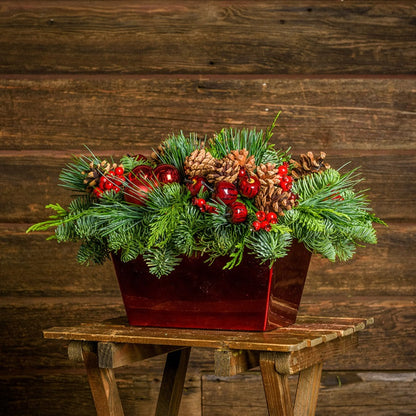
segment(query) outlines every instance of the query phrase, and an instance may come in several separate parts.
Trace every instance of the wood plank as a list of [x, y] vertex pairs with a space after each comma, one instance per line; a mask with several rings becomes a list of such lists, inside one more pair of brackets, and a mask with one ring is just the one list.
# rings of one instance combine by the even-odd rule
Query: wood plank
[[[415, 396], [416, 376], [414, 372], [403, 373], [395, 372], [390, 373], [374, 372], [341, 372], [324, 372], [321, 379], [316, 415], [321, 416], [331, 415], [338, 416], [352, 416], [356, 415], [365, 416], [389, 416], [395, 414], [411, 415], [416, 412]], [[218, 377], [210, 374], [204, 375], [202, 379], [203, 393], [203, 414], [209, 416], [217, 416], [224, 415], [237, 416], [245, 414], [252, 416], [264, 416], [266, 412], [266, 404], [261, 382], [261, 375], [257, 372], [250, 372], [233, 377]], [[289, 379], [290, 393], [294, 395], [298, 378], [292, 375]]]
[[112, 369], [99, 367], [98, 355], [96, 349], [91, 349], [89, 344], [82, 343], [82, 353], [89, 383], [95, 406], [97, 414], [97, 416], [124, 416], [124, 414], [120, 399], [119, 393], [115, 378], [114, 372]]
[[233, 376], [259, 366], [259, 351], [232, 350], [224, 349], [219, 349], [214, 352], [214, 371], [217, 376]]
[[295, 351], [288, 353], [275, 353], [275, 366], [277, 371], [282, 374], [294, 374], [306, 368], [313, 366], [322, 362], [325, 364], [329, 359], [342, 358], [347, 353], [356, 348], [358, 344], [358, 337], [356, 333], [343, 338], [339, 338], [327, 343], [322, 343], [310, 348], [300, 351]]
[[[26, 368], [70, 368], [74, 366], [67, 358], [67, 341], [47, 340], [42, 338], [42, 330], [54, 326], [68, 326], [77, 324], [81, 321], [93, 321], [118, 316], [123, 312], [120, 297], [79, 297], [70, 296], [66, 298], [45, 297], [41, 298], [0, 298], [0, 336], [2, 340], [3, 368], [13, 373]], [[411, 371], [416, 365], [415, 329], [414, 325], [415, 313], [414, 296], [381, 298], [377, 297], [349, 297], [333, 295], [329, 297], [304, 297], [301, 304], [301, 312], [307, 314], [333, 315], [344, 316], [348, 314], [374, 316], [375, 324], [360, 334], [360, 342], [357, 349], [336, 360], [329, 360], [326, 364], [325, 369], [335, 369], [394, 370], [398, 368]], [[195, 373], [204, 370], [214, 371], [213, 352], [202, 349], [193, 352], [190, 367]], [[162, 360], [156, 357], [142, 362], [139, 366], [147, 371], [153, 366], [159, 365], [162, 369]]]
[[[13, 374], [0, 373], [0, 397], [2, 401], [1, 409], [3, 415], [31, 416], [35, 415], [54, 416], [58, 415], [67, 416], [75, 415], [80, 416], [90, 416], [96, 414], [84, 367], [78, 369], [65, 371], [55, 368], [48, 372], [43, 371], [39, 372], [30, 369]], [[128, 372], [122, 371], [116, 371], [116, 377], [121, 399], [126, 416], [154, 414], [160, 385], [163, 368], [158, 366], [154, 372], [151, 368], [142, 371], [140, 367], [130, 368]], [[187, 375], [180, 409], [179, 416], [201, 416], [201, 378]]]
[[156, 416], [178, 416], [179, 411], [187, 368], [190, 354], [192, 348], [185, 348], [180, 350], [169, 352], [167, 356], [156, 409]]
[[50, 77], [19, 78], [3, 77], [0, 81], [0, 100], [3, 104], [0, 113], [2, 150], [44, 150], [51, 151], [72, 149], [76, 152], [84, 151], [84, 143], [97, 153], [120, 149], [141, 152], [146, 151], [171, 133], [196, 132], [202, 137], [210, 135], [224, 127], [255, 127], [264, 129], [271, 124], [278, 111], [282, 111], [273, 139], [283, 150], [291, 146], [293, 151], [326, 150], [329, 156], [339, 151], [351, 151], [415, 150], [415, 77], [378, 79], [342, 77], [338, 78], [269, 78], [265, 75], [259, 78], [225, 77], [181, 77], [174, 78], [156, 77]]
[[272, 1], [236, 1], [230, 2], [166, 1], [132, 3], [127, 1], [57, 2], [51, 0], [14, 2], [10, 0], [3, 2], [0, 22], [1, 40], [0, 71], [4, 73], [81, 73], [105, 72], [110, 73], [304, 73], [312, 74], [353, 73], [364, 74], [415, 73], [414, 33], [414, 4], [410, 1], [374, 1], [335, 3], [329, 0], [311, 3], [304, 1], [292, 2], [288, 0], [277, 3]]
[[[25, 234], [28, 224], [0, 224], [0, 262], [2, 266], [0, 285], [0, 293], [4, 296], [45, 296], [119, 296], [119, 290], [112, 264], [108, 262], [101, 266], [82, 267], [76, 261], [77, 244], [58, 244], [54, 241], [45, 241], [48, 234], [39, 233], [29, 235]], [[414, 277], [416, 273], [416, 259], [413, 254], [416, 235], [416, 223], [391, 223], [388, 228], [378, 227], [378, 244], [358, 249], [354, 258], [346, 263], [332, 263], [315, 254], [312, 258], [304, 291], [304, 296], [341, 296], [350, 297], [371, 295], [372, 296], [416, 296]], [[44, 217], [48, 215], [45, 210]]]
[[320, 381], [322, 372], [322, 363], [319, 363], [301, 371], [299, 375], [294, 406], [294, 416], [315, 416], [316, 407], [320, 385]]
[[289, 387], [288, 375], [276, 372], [274, 354], [269, 352], [260, 352], [260, 366], [264, 391], [266, 399], [267, 407], [269, 416], [293, 416], [293, 412]]
[[129, 344], [107, 343], [98, 342], [98, 350], [99, 368], [116, 368], [133, 364], [139, 361], [171, 352], [176, 351], [176, 347], [152, 345], [135, 345]]

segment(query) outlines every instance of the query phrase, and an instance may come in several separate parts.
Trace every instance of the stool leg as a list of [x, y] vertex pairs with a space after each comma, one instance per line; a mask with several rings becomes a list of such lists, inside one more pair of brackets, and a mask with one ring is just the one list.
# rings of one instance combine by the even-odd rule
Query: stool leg
[[156, 411], [156, 416], [177, 416], [181, 400], [191, 348], [185, 348], [168, 353], [158, 399]]
[[91, 350], [88, 346], [83, 348], [82, 353], [87, 374], [96, 409], [97, 416], [122, 416], [124, 415], [113, 370], [105, 368], [99, 368], [98, 363], [98, 357], [96, 352]]
[[294, 416], [311, 416], [315, 415], [317, 400], [319, 392], [321, 375], [322, 373], [322, 362], [314, 365], [301, 371], [299, 375], [294, 408]]
[[275, 368], [275, 354], [270, 354], [266, 352], [262, 352], [260, 355], [260, 365], [264, 389], [268, 410], [269, 416], [293, 416], [293, 412], [289, 388], [288, 375], [278, 373]]

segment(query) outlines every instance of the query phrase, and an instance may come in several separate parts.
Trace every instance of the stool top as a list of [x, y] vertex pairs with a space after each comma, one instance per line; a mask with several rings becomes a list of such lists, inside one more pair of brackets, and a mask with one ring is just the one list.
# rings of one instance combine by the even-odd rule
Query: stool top
[[350, 335], [355, 332], [363, 330], [374, 322], [373, 318], [324, 317], [312, 316], [298, 316], [296, 323], [284, 328], [280, 328], [266, 332], [227, 331], [145, 327], [135, 327], [128, 324], [125, 317], [118, 318], [99, 323], [88, 323], [72, 327], [56, 327], [48, 329], [43, 332], [45, 338], [51, 339], [141, 344], [164, 345], [190, 347], [200, 347], [207, 348], [287, 352], [296, 351]]

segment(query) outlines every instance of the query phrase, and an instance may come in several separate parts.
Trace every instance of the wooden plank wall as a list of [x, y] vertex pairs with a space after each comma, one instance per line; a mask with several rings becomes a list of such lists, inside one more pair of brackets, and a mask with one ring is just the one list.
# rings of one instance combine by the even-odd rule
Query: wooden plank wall
[[[283, 150], [291, 145], [293, 153], [324, 150], [335, 167], [351, 159], [351, 167], [362, 166], [376, 213], [389, 223], [389, 228], [379, 227], [379, 245], [360, 250], [349, 264], [333, 264], [315, 257], [311, 267], [300, 312], [312, 314], [374, 316], [376, 325], [363, 335], [359, 350], [326, 365], [317, 415], [408, 415], [416, 413], [415, 261], [416, 213], [416, 140], [415, 126], [416, 10], [414, 1], [303, 1], [193, 1], [32, 0], [2, 0], [0, 7], [0, 202], [0, 328], [2, 363], [0, 370], [0, 415], [90, 415], [95, 413], [83, 368], [66, 361], [65, 344], [41, 339], [42, 328], [116, 316], [124, 313], [111, 266], [84, 268], [75, 264], [76, 247], [44, 241], [46, 235], [25, 235], [26, 226], [45, 217], [47, 202], [67, 202], [70, 196], [57, 186], [57, 175], [72, 153], [82, 153], [86, 143], [97, 153], [120, 155], [126, 152], [146, 152], [171, 132], [194, 131], [207, 136], [224, 126], [266, 128], [280, 109], [282, 113], [273, 140]], [[212, 355], [207, 351], [192, 352], [181, 415], [265, 415], [266, 409], [258, 371], [230, 379], [213, 377]], [[162, 360], [154, 359], [118, 373], [126, 414], [151, 414], [162, 370]]]

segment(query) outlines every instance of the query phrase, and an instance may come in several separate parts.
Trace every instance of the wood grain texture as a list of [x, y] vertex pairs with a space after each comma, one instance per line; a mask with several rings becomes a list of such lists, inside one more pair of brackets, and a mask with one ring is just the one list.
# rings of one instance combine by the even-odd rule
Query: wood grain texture
[[[41, 414], [45, 416], [90, 416], [96, 414], [84, 367], [78, 369], [62, 372], [55, 369], [50, 372], [30, 370], [25, 374], [0, 374], [0, 394], [2, 415], [32, 416]], [[150, 415], [154, 414], [160, 385], [163, 367], [153, 371], [149, 370], [143, 371], [136, 367], [127, 372], [117, 372], [116, 377], [125, 416]], [[201, 377], [191, 376], [186, 378], [179, 416], [201, 416]]]
[[301, 371], [299, 375], [294, 406], [294, 416], [314, 416], [315, 414], [319, 391], [322, 371], [322, 363], [319, 363]]
[[[0, 262], [2, 266], [2, 279], [0, 279], [0, 293], [4, 296], [120, 296], [119, 290], [112, 264], [108, 262], [101, 266], [82, 266], [76, 263], [77, 244], [58, 244], [54, 241], [44, 241], [49, 234], [43, 233], [27, 235], [25, 231], [28, 225], [24, 224], [0, 224]], [[416, 223], [391, 223], [388, 228], [378, 227], [378, 244], [358, 249], [355, 257], [347, 263], [332, 263], [316, 255], [312, 258], [303, 296], [343, 296], [347, 298], [358, 296], [416, 296], [414, 277], [416, 273], [416, 260], [413, 254], [416, 235]]]
[[[415, 400], [416, 373], [412, 372], [406, 373], [389, 373], [339, 372], [324, 372], [321, 379], [316, 415], [321, 416], [333, 415], [337, 416], [372, 415], [390, 416], [395, 415], [411, 415], [416, 411]], [[208, 374], [203, 376], [203, 415], [218, 416], [223, 415], [238, 416], [244, 414], [252, 416], [264, 416], [266, 412], [266, 403], [261, 384], [261, 375], [257, 372], [251, 372], [233, 377], [218, 377]], [[292, 375], [289, 379], [290, 393], [294, 395], [297, 381], [297, 377]]]
[[288, 375], [278, 373], [275, 368], [275, 363], [274, 354], [267, 352], [260, 352], [260, 366], [264, 391], [267, 405], [268, 413], [269, 416], [293, 416], [293, 412], [290, 395]]
[[[73, 365], [67, 358], [67, 341], [43, 340], [42, 330], [54, 326], [67, 326], [122, 315], [121, 298], [90, 297], [46, 298], [0, 298], [0, 334], [2, 342], [3, 368], [12, 371], [23, 371], [30, 368], [67, 368]], [[376, 324], [360, 334], [361, 341], [357, 349], [335, 360], [330, 360], [325, 364], [325, 369], [348, 369], [393, 370], [397, 369], [410, 370], [414, 369], [416, 364], [416, 350], [414, 346], [415, 331], [414, 322], [416, 311], [414, 297], [394, 297], [384, 298], [359, 297], [347, 298], [343, 296], [337, 298], [334, 294], [331, 298], [307, 297], [301, 303], [301, 313], [317, 314], [326, 316], [337, 315], [374, 316]], [[191, 358], [191, 368], [214, 370], [213, 352], [203, 350], [196, 352], [196, 358]], [[147, 368], [160, 360], [156, 358], [147, 360], [139, 364]]]
[[416, 77], [387, 79], [349, 78], [320, 79], [312, 78], [278, 78], [198, 77], [58, 77], [14, 78], [7, 77], [0, 79], [0, 136], [2, 140], [2, 150], [58, 150], [82, 152], [86, 143], [95, 152], [116, 151], [149, 152], [151, 147], [172, 133], [185, 132], [196, 132], [203, 137], [226, 127], [255, 127], [264, 129], [271, 124], [278, 111], [282, 111], [273, 139], [283, 150], [291, 146], [293, 151], [318, 150], [323, 149], [331, 155], [339, 151], [354, 151], [415, 150], [415, 99]]
[[167, 354], [166, 362], [162, 379], [156, 410], [156, 416], [178, 416], [181, 401], [191, 348], [184, 348]]
[[4, 73], [93, 73], [97, 72], [118, 73], [276, 73], [301, 74], [320, 73], [324, 74], [341, 73], [405, 74], [415, 72], [414, 28], [415, 8], [412, 1], [351, 1], [343, 3], [329, 1], [311, 2], [236, 1], [224, 3], [220, 1], [180, 1], [172, 2], [160, 0], [156, 2], [98, 1], [89, 2], [75, 1], [27, 1], [18, 2], [3, 1], [0, 17], [1, 40], [0, 71]]
[[[304, 350], [313, 357], [318, 354], [321, 360], [326, 356], [327, 344], [336, 344], [336, 339], [321, 336], [320, 329], [326, 334], [330, 331], [338, 338], [349, 337], [356, 332], [360, 332], [373, 323], [373, 318], [345, 318], [314, 316], [299, 316], [295, 331], [282, 331], [278, 329], [266, 332], [256, 332], [221, 330], [214, 331], [210, 330], [196, 329], [138, 327], [130, 326], [124, 316], [117, 322], [93, 322], [71, 326], [63, 326], [48, 328], [43, 331], [45, 339], [90, 341], [122, 343], [179, 346], [220, 349], [269, 351], [282, 352], [299, 352]], [[337, 348], [328, 348], [331, 355]]]
[[97, 352], [88, 348], [87, 344], [83, 343], [82, 347], [82, 353], [89, 383], [95, 406], [97, 412], [97, 416], [124, 416], [123, 408], [122, 407], [113, 369], [105, 368], [99, 368], [99, 362]]

